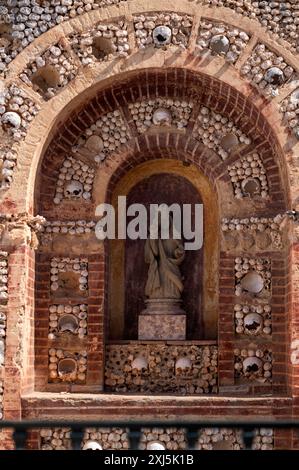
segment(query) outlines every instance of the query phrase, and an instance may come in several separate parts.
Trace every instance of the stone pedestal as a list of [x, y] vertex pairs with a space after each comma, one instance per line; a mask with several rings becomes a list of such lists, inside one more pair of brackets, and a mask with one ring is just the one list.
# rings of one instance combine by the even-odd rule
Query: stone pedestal
[[173, 299], [165, 299], [161, 300], [160, 299], [146, 300], [146, 309], [139, 315], [138, 324], [138, 340], [186, 340], [186, 314], [181, 307], [181, 301]]

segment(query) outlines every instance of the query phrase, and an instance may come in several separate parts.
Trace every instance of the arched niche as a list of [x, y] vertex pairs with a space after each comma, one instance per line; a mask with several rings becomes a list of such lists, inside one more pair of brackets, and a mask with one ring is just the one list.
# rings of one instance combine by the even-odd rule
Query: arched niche
[[[185, 177], [169, 173], [157, 173], [145, 178], [137, 183], [130, 191], [127, 197], [127, 205], [138, 203], [146, 207], [149, 221], [150, 204], [160, 204], [164, 203], [170, 206], [175, 203], [180, 206], [182, 212], [184, 203], [192, 205], [194, 219], [194, 210], [195, 204], [202, 204], [201, 196], [196, 188]], [[133, 240], [127, 238], [125, 244], [125, 263], [124, 284], [125, 288], [124, 329], [124, 338], [129, 339], [137, 339], [138, 317], [141, 311], [145, 308], [144, 295], [149, 266], [144, 259], [145, 240]], [[198, 339], [204, 336], [204, 326], [202, 316], [203, 270], [203, 249], [195, 250], [186, 250], [185, 258], [180, 269], [182, 274], [184, 287], [182, 295], [183, 308], [187, 313], [187, 339]]]
[[[118, 214], [117, 200], [119, 196], [127, 196], [127, 202], [142, 202], [142, 193], [141, 189], [145, 190], [145, 199], [153, 187], [162, 189], [162, 181], [176, 183], [185, 188], [185, 196], [179, 197], [178, 203], [196, 202], [204, 204], [204, 236], [203, 248], [197, 253], [190, 251], [186, 257], [186, 264], [182, 271], [190, 285], [186, 287], [186, 295], [191, 289], [197, 289], [197, 293], [193, 293], [183, 306], [187, 312], [187, 339], [217, 339], [218, 299], [218, 228], [210, 231], [211, 227], [218, 227], [218, 209], [217, 194], [206, 177], [199, 170], [195, 165], [174, 160], [166, 159], [158, 159], [145, 162], [128, 171], [117, 183], [112, 192], [111, 201]], [[143, 240], [134, 242], [123, 240], [109, 240], [108, 247], [109, 268], [108, 273], [108, 306], [109, 340], [137, 339], [136, 324], [139, 309], [144, 307], [142, 294], [148, 268], [143, 259]], [[171, 203], [172, 199], [171, 191], [164, 190], [160, 194], [161, 202]], [[133, 301], [129, 297], [136, 287], [138, 292]], [[157, 203], [154, 194], [151, 202]], [[193, 313], [188, 317], [188, 307]], [[134, 259], [128, 267], [127, 261]], [[192, 262], [195, 264], [192, 275]], [[130, 312], [130, 304], [134, 306]], [[134, 268], [137, 272], [134, 278]], [[128, 285], [134, 281], [134, 286]]]

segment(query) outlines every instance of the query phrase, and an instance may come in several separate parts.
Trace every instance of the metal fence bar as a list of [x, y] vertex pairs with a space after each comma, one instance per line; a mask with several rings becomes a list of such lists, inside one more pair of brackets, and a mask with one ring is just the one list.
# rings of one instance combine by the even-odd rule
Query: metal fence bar
[[72, 427], [71, 431], [71, 435], [72, 449], [75, 450], [80, 450], [81, 448], [81, 444], [83, 440], [84, 434], [84, 428], [75, 424]]
[[[250, 427], [247, 427], [243, 428], [243, 436], [242, 434], [244, 445], [244, 450], [250, 450], [252, 449], [253, 439], [254, 441], [255, 428]], [[258, 426], [261, 427], [263, 426]]]
[[132, 450], [138, 450], [141, 438], [141, 428], [140, 426], [136, 427], [134, 426], [130, 426], [128, 430], [128, 437], [131, 451]]
[[13, 433], [13, 437], [15, 444], [16, 451], [17, 450], [23, 450], [26, 448], [27, 430], [28, 429], [15, 429]]
[[299, 420], [288, 419], [278, 420], [280, 419], [272, 420], [265, 419], [255, 420], [249, 420], [237, 419], [233, 421], [228, 420], [208, 419], [188, 420], [181, 418], [177, 421], [171, 420], [160, 421], [160, 420], [145, 421], [137, 419], [137, 420], [118, 421], [114, 420], [109, 421], [103, 420], [56, 420], [48, 419], [32, 420], [10, 421], [0, 421], [0, 429], [13, 428], [16, 430], [23, 430], [40, 428], [67, 427], [73, 428], [76, 427], [80, 428], [97, 427], [105, 428], [116, 427], [121, 428], [136, 427], [162, 427], [191, 428], [195, 429], [206, 428], [256, 428], [274, 428], [279, 429], [290, 428], [299, 429]]
[[192, 450], [196, 449], [196, 445], [198, 441], [200, 429], [192, 427], [187, 427], [186, 430], [186, 437], [188, 445], [188, 449], [191, 450]]

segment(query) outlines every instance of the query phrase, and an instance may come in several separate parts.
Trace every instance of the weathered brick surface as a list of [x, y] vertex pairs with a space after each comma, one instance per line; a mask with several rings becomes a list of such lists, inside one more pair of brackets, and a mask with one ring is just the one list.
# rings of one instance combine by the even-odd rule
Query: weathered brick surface
[[[5, 362], [0, 367], [0, 378], [4, 384], [3, 406], [5, 419], [19, 419], [23, 417], [109, 417], [113, 418], [187, 416], [252, 416], [299, 417], [299, 296], [298, 282], [299, 246], [296, 222], [286, 219], [283, 223], [283, 247], [276, 250], [252, 248], [241, 245], [228, 249], [220, 236], [214, 238], [214, 256], [211, 262], [202, 252], [196, 258], [196, 276], [203, 276], [210, 261], [214, 267], [214, 275], [189, 285], [186, 290], [193, 321], [189, 331], [189, 338], [218, 340], [218, 397], [143, 397], [142, 402], [137, 398], [104, 395], [105, 343], [113, 336], [110, 306], [115, 297], [126, 303], [125, 328], [133, 340], [139, 300], [132, 302], [134, 319], [130, 318], [130, 299], [136, 292], [123, 274], [118, 275], [126, 258], [111, 262], [111, 244], [97, 242], [93, 233], [77, 234], [48, 234], [38, 248], [35, 230], [18, 218], [20, 214], [41, 215], [52, 221], [95, 220], [95, 207], [102, 202], [111, 202], [126, 179], [155, 160], [164, 168], [175, 161], [184, 169], [191, 167], [195, 180], [198, 173], [210, 190], [178, 185], [180, 192], [212, 195], [217, 211], [210, 214], [211, 230], [220, 232], [221, 218], [272, 217], [298, 207], [299, 183], [296, 156], [299, 145], [288, 119], [283, 120], [280, 105], [297, 88], [292, 79], [279, 86], [277, 96], [268, 99], [240, 73], [258, 43], [281, 56], [287, 65], [298, 72], [298, 60], [292, 35], [285, 30], [282, 22], [277, 26], [278, 40], [261, 26], [263, 12], [258, 11], [257, 21], [250, 1], [249, 17], [243, 7], [233, 14], [234, 2], [224, 2], [224, 7], [206, 2], [173, 1], [171, 7], [174, 12], [190, 15], [193, 24], [185, 51], [173, 45], [161, 49], [148, 47], [138, 50], [132, 17], [152, 11], [161, 13], [170, 10], [158, 0], [128, 0], [115, 5], [93, 8], [81, 15], [75, 10], [70, 20], [68, 9], [63, 22], [41, 34], [25, 49], [14, 49], [14, 44], [8, 46], [8, 54], [15, 50], [20, 54], [6, 68], [0, 87], [0, 93], [16, 83], [26, 94], [25, 103], [33, 103], [24, 119], [20, 141], [16, 138], [17, 132], [8, 129], [4, 121], [0, 128], [0, 151], [1, 175], [0, 213], [16, 215], [19, 222], [1, 222], [1, 250], [8, 252], [8, 298], [6, 308]], [[265, 302], [259, 298], [235, 296], [235, 258], [271, 258], [271, 290], [266, 300], [272, 307], [272, 337], [240, 337], [235, 333], [234, 307], [238, 302]], [[89, 33], [98, 22], [105, 25], [112, 18], [123, 18], [128, 26], [129, 56], [94, 61], [88, 66], [81, 65], [74, 50], [70, 51], [72, 34]], [[25, 69], [61, 39], [75, 63], [75, 78], [46, 101], [28, 82], [26, 86], [19, 78]], [[225, 22], [231, 29], [236, 27], [248, 34], [250, 40], [234, 65], [226, 63], [225, 58], [217, 55], [201, 55], [196, 48], [201, 17], [208, 18], [216, 22]], [[231, 122], [250, 139], [250, 144], [237, 146], [223, 161], [211, 147], [205, 146], [194, 131], [201, 107], [207, 107]], [[193, 103], [192, 111], [184, 128], [151, 126], [147, 132], [139, 133], [128, 105], [158, 98]], [[126, 141], [116, 150], [107, 151], [100, 165], [78, 145], [78, 153], [73, 152], [78, 140], [99, 118], [118, 110], [126, 127]], [[228, 168], [252, 153], [258, 153], [265, 169], [270, 198], [235, 198]], [[58, 205], [54, 203], [58, 180], [66, 158], [71, 156], [95, 170], [95, 179], [90, 183], [91, 198], [62, 199]], [[255, 350], [260, 346], [271, 348], [273, 359], [270, 383], [236, 381], [234, 367], [234, 349]], [[75, 305], [83, 303], [88, 307], [86, 337], [60, 335], [54, 340], [49, 337], [49, 306], [53, 304]], [[87, 370], [84, 385], [65, 381], [49, 383], [49, 351], [51, 347], [65, 351], [87, 351]], [[51, 290], [51, 261], [52, 257], [88, 258], [88, 290], [83, 293], [77, 284], [69, 295], [66, 287], [74, 282], [74, 276], [65, 275], [66, 291], [60, 296]], [[293, 431], [276, 431], [273, 445], [278, 449], [299, 447], [299, 436]], [[28, 448], [38, 447], [39, 432], [30, 432]], [[0, 447], [11, 447], [10, 434], [4, 433], [0, 441]], [[205, 311], [206, 298], [213, 298], [210, 321]], [[11, 99], [4, 94], [5, 112], [10, 111]], [[142, 196], [142, 183], [136, 180], [135, 190]], [[205, 328], [204, 321], [212, 339], [200, 334]], [[159, 177], [170, 184], [163, 170]], [[8, 153], [12, 148], [14, 157], [12, 165]], [[115, 289], [113, 277], [122, 281]], [[65, 400], [58, 392], [69, 392]], [[190, 258], [186, 278], [192, 268]], [[134, 188], [134, 180], [126, 186]], [[145, 200], [153, 188], [148, 188]], [[138, 298], [143, 294], [138, 286]]]

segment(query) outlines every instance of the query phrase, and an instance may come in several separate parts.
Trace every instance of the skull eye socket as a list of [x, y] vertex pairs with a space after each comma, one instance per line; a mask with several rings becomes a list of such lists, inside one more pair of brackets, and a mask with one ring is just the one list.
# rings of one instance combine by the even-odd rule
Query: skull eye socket
[[82, 193], [83, 195], [83, 184], [76, 180], [71, 180], [67, 185], [65, 188], [65, 195], [68, 197], [77, 197], [81, 196]]
[[171, 42], [172, 35], [172, 31], [170, 27], [161, 25], [162, 26], [157, 26], [153, 31], [153, 39], [156, 46], [162, 46]]

